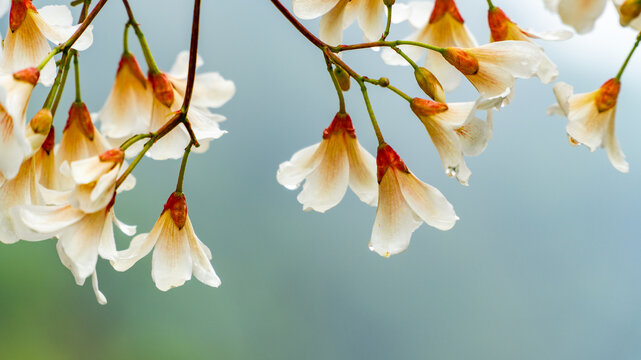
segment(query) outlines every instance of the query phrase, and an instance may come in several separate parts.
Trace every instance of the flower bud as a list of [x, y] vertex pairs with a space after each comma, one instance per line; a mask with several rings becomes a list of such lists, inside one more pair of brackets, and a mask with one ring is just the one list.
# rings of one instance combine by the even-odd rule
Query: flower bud
[[444, 103], [445, 101], [445, 94], [443, 89], [440, 83], [436, 77], [427, 69], [423, 67], [419, 67], [414, 71], [415, 78], [420, 88], [431, 98], [436, 101]]
[[641, 13], [641, 0], [626, 0], [619, 9], [620, 17], [620, 22], [622, 26], [626, 26], [633, 20], [638, 17]]
[[378, 81], [378, 85], [384, 88], [388, 86], [389, 86], [390, 83], [388, 78], [386, 77], [381, 77]]
[[39, 110], [30, 121], [29, 124], [34, 133], [38, 134], [45, 135], [49, 134], [52, 124], [53, 119], [51, 111], [48, 109], [44, 108]]
[[342, 91], [348, 91], [350, 88], [351, 82], [351, 78], [347, 72], [340, 67], [337, 66], [333, 71], [336, 78]]
[[444, 112], [448, 110], [448, 105], [444, 103], [418, 98], [413, 98], [410, 104], [412, 110], [419, 118], [425, 116], [430, 116]]
[[165, 74], [161, 72], [157, 73], [151, 73], [151, 71], [148, 75], [148, 79], [152, 85], [153, 92], [156, 99], [169, 108], [173, 104], [174, 100], [173, 86]]
[[383, 0], [385, 6], [391, 6], [395, 4], [395, 0]]
[[479, 72], [479, 64], [476, 58], [462, 49], [449, 47], [445, 49], [443, 56], [445, 59], [447, 61], [465, 75], [473, 75]]
[[508, 27], [511, 21], [501, 9], [496, 6], [488, 11], [488, 22], [491, 34], [491, 41], [502, 41], [507, 40], [509, 28]]
[[170, 211], [170, 215], [172, 219], [178, 228], [181, 229], [183, 228], [187, 219], [187, 210], [186, 199], [183, 193], [174, 192], [172, 193], [164, 206], [163, 213], [166, 211]]
[[31, 67], [20, 70], [13, 74], [14, 79], [19, 81], [23, 81], [31, 84], [35, 86], [36, 85], [40, 75], [40, 73], [38, 69], [34, 67]]
[[84, 102], [77, 103], [75, 101], [71, 106], [69, 112], [69, 116], [66, 124], [64, 130], [66, 130], [71, 126], [77, 126], [82, 132], [89, 140], [93, 140], [94, 136], [94, 126], [89, 112]]
[[106, 151], [100, 155], [99, 156], [99, 160], [102, 162], [112, 162], [117, 164], [123, 162], [125, 156], [124, 151], [123, 151], [119, 148], [115, 148]]
[[605, 82], [598, 91], [595, 101], [597, 108], [599, 112], [603, 112], [611, 109], [616, 106], [618, 96], [620, 89], [621, 84], [619, 80], [614, 78]]
[[30, 0], [13, 0], [11, 5], [9, 25], [12, 32], [15, 32], [20, 26], [23, 22], [27, 14], [28, 10], [36, 11], [35, 7]]

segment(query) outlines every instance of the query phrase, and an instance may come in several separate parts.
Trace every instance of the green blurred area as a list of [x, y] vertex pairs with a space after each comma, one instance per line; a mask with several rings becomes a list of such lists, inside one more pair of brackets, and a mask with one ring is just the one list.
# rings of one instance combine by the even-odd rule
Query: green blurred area
[[[641, 226], [639, 221], [641, 149], [636, 138], [641, 126], [637, 119], [641, 62], [636, 56], [624, 78], [617, 117], [617, 133], [632, 170], [629, 175], [618, 174], [608, 163], [605, 152], [569, 147], [565, 133], [565, 119], [545, 116], [545, 108], [554, 101], [550, 86], [534, 80], [518, 81], [515, 101], [496, 115], [494, 138], [484, 154], [467, 162], [473, 172], [469, 189], [444, 176], [440, 161], [424, 129], [403, 100], [382, 89], [371, 88], [372, 102], [386, 137], [418, 177], [443, 191], [462, 219], [451, 231], [441, 232], [424, 225], [413, 236], [409, 251], [386, 260], [366, 249], [375, 212], [349, 192], [342, 203], [325, 214], [303, 213], [294, 193], [283, 189], [275, 180], [276, 167], [301, 148], [317, 142], [338, 108], [320, 53], [309, 44], [265, 0], [204, 1], [200, 52], [206, 62], [200, 71], [217, 71], [237, 84], [237, 95], [217, 112], [229, 118], [221, 126], [228, 131], [206, 154], [190, 157], [185, 186], [190, 216], [199, 237], [213, 251], [213, 264], [223, 283], [218, 290], [194, 281], [163, 294], [152, 283], [149, 256], [124, 273], [117, 273], [103, 259], [98, 263], [99, 285], [110, 303], [98, 306], [89, 282], [80, 288], [58, 260], [54, 241], [0, 245], [0, 359], [422, 359], [563, 360], [640, 359], [641, 324]], [[605, 43], [601, 34], [544, 46], [561, 69], [561, 80], [574, 84], [578, 92], [592, 91], [615, 73], [636, 36], [631, 30], [619, 29], [611, 8], [595, 29], [618, 40]], [[121, 2], [110, 1], [95, 22], [93, 47], [80, 55], [84, 98], [93, 113], [99, 110], [110, 89], [121, 50], [121, 32], [126, 19]], [[168, 70], [178, 52], [188, 47], [192, 3], [188, 1], [138, 0], [131, 3], [160, 67]], [[175, 185], [179, 162], [145, 160], [135, 172], [137, 188], [118, 197], [117, 217], [147, 233]], [[354, 67], [374, 78], [384, 75], [412, 95], [420, 94], [409, 68], [384, 67], [377, 54], [368, 50], [344, 56]], [[544, 11], [542, 2], [495, 1], [517, 22], [543, 31], [560, 27], [556, 17]], [[361, 143], [374, 153], [376, 142], [359, 93], [353, 90], [345, 96]], [[488, 37], [485, 9], [479, 1], [459, 0], [460, 10], [481, 43]], [[447, 97], [456, 101], [472, 101], [476, 95], [468, 85]], [[55, 122], [60, 131], [73, 94], [70, 86]], [[347, 42], [359, 42], [361, 33], [353, 27], [346, 34]], [[403, 38], [410, 30], [401, 24], [391, 37]], [[127, 248], [128, 238], [118, 233], [118, 249]], [[47, 92], [39, 88], [32, 99], [37, 105]], [[591, 44], [599, 42], [611, 48], [607, 55]], [[316, 32], [319, 22], [304, 22]], [[138, 49], [132, 36], [130, 48]]]

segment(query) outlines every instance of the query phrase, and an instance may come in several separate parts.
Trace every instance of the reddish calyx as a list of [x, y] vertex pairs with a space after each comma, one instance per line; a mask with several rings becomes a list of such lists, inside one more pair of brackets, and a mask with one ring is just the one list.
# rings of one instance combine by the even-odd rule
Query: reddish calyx
[[40, 71], [36, 68], [34, 67], [30, 67], [18, 71], [13, 74], [14, 79], [18, 81], [22, 81], [26, 82], [35, 86], [36, 85], [40, 75]]
[[459, 70], [462, 74], [467, 75], [474, 75], [478, 73], [479, 69], [479, 65], [478, 61], [475, 57], [464, 50], [459, 48], [454, 48], [450, 47], [445, 49], [443, 56], [448, 62]]
[[173, 221], [179, 229], [183, 228], [186, 222], [187, 218], [187, 210], [186, 199], [183, 193], [174, 192], [176, 193], [172, 193], [164, 206], [163, 213], [168, 210]]
[[329, 127], [326, 128], [323, 133], [323, 139], [327, 139], [333, 135], [338, 134], [342, 132], [346, 132], [351, 138], [356, 138], [355, 131], [352, 121], [349, 115], [345, 113], [337, 113]]
[[384, 143], [385, 144], [380, 145], [377, 152], [377, 178], [379, 183], [381, 182], [383, 177], [389, 168], [391, 167], [403, 172], [409, 173], [409, 170], [403, 161], [400, 157], [392, 148], [392, 147]]
[[51, 127], [47, 136], [45, 140], [41, 146], [41, 149], [47, 153], [49, 155], [54, 148], [55, 144], [55, 131], [54, 126], [51, 126]]
[[611, 109], [616, 106], [617, 100], [621, 85], [620, 81], [615, 78], [612, 78], [604, 83], [598, 91], [595, 101], [595, 103], [599, 112], [603, 112]]
[[171, 107], [174, 101], [174, 94], [173, 87], [167, 76], [163, 72], [155, 73], [151, 73], [151, 71], [148, 75], [149, 82], [151, 83], [154, 95], [157, 100], [167, 107]]
[[488, 22], [491, 33], [491, 37], [492, 41], [503, 41], [508, 40], [508, 34], [509, 26], [512, 22], [500, 8], [494, 7], [488, 11]]
[[417, 98], [413, 98], [410, 104], [412, 110], [418, 117], [429, 116], [435, 115], [447, 111], [448, 109], [448, 105], [444, 103], [433, 101], [426, 99]]
[[74, 102], [71, 106], [69, 112], [69, 116], [67, 122], [63, 131], [65, 131], [72, 126], [77, 126], [82, 132], [89, 140], [94, 140], [94, 132], [95, 130], [90, 114], [86, 105], [84, 102], [78, 103]]
[[25, 19], [29, 10], [36, 11], [35, 7], [30, 0], [12, 0], [9, 23], [11, 32], [15, 32], [25, 20]]
[[106, 151], [100, 155], [99, 156], [99, 160], [102, 162], [106, 162], [121, 163], [124, 159], [125, 153], [119, 148], [115, 148]]
[[119, 62], [117, 73], [118, 74], [125, 69], [126, 69], [140, 82], [142, 86], [146, 88], [147, 84], [147, 80], [144, 75], [135, 57], [130, 53], [123, 53], [123, 54]]
[[454, 0], [436, 0], [434, 6], [429, 22], [431, 24], [441, 19], [444, 15], [449, 14], [457, 21], [462, 24], [464, 23], [464, 19], [462, 18]]

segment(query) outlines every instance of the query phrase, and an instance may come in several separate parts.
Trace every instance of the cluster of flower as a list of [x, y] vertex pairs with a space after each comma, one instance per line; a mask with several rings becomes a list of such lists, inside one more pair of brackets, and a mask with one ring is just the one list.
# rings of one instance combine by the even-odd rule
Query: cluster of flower
[[[436, 0], [432, 3], [419, 2], [397, 3], [393, 0], [292, 0], [294, 14], [301, 19], [321, 18], [319, 39], [315, 39], [291, 14], [272, 0], [283, 14], [313, 43], [322, 50], [329, 67], [336, 67], [331, 73], [342, 107], [324, 133], [320, 143], [300, 150], [288, 161], [281, 164], [277, 176], [278, 181], [288, 189], [296, 189], [305, 181], [298, 198], [304, 209], [324, 212], [340, 202], [349, 185], [359, 198], [368, 205], [378, 206], [369, 247], [385, 258], [408, 249], [412, 233], [424, 222], [440, 230], [450, 230], [458, 219], [452, 206], [438, 190], [416, 178], [394, 150], [384, 140], [370, 106], [365, 87], [369, 83], [388, 88], [408, 101], [410, 108], [423, 124], [439, 154], [446, 174], [467, 186], [471, 173], [463, 157], [482, 153], [492, 136], [492, 111], [508, 105], [514, 94], [515, 78], [537, 77], [544, 83], [550, 83], [558, 77], [558, 68], [531, 39], [566, 40], [573, 35], [569, 30], [541, 33], [522, 29], [498, 7], [488, 0], [488, 23], [491, 36], [490, 43], [479, 46], [468, 28], [454, 0]], [[614, 134], [614, 112], [624, 64], [619, 76], [608, 81], [597, 92], [572, 96], [570, 86], [559, 82], [554, 89], [560, 103], [550, 109], [549, 113], [560, 113], [568, 117], [567, 131], [573, 144], [584, 144], [592, 150], [604, 146], [613, 165], [624, 173], [628, 168]], [[359, 75], [337, 55], [345, 51], [364, 48], [383, 48], [381, 55], [385, 63], [392, 65], [409, 65], [413, 67], [417, 83], [432, 100], [412, 97], [393, 87], [385, 77], [375, 81]], [[345, 111], [341, 92], [349, 89], [350, 77], [359, 83], [379, 142], [376, 159], [358, 144], [351, 120]], [[548, 9], [558, 11], [565, 23], [581, 32], [591, 28], [598, 12], [603, 10], [605, 0], [588, 1], [559, 0], [547, 2]], [[447, 103], [445, 93], [454, 90], [460, 83], [461, 73], [476, 88], [480, 96], [473, 102]], [[620, 11], [622, 24], [638, 25], [641, 0], [614, 0]], [[404, 40], [385, 41], [391, 24], [406, 21], [417, 30]], [[341, 45], [343, 31], [357, 19], [366, 43], [355, 45]], [[485, 110], [487, 115], [485, 120], [478, 119], [476, 113]], [[422, 67], [416, 64], [424, 55], [428, 49]]]
[[[221, 283], [211, 264], [211, 251], [197, 238], [187, 213], [187, 206], [181, 185], [169, 198], [160, 217], [149, 233], [137, 235], [126, 250], [118, 251], [114, 239], [114, 224], [127, 235], [133, 236], [137, 228], [122, 223], [115, 217], [114, 208], [117, 193], [132, 189], [136, 183], [130, 172], [144, 155], [157, 160], [185, 157], [192, 145], [203, 144], [196, 151], [205, 151], [208, 143], [224, 134], [218, 124], [225, 117], [213, 113], [208, 109], [220, 107], [232, 97], [235, 91], [234, 83], [215, 73], [199, 74], [190, 86], [187, 81], [191, 62], [189, 52], [181, 52], [169, 73], [158, 70], [129, 6], [124, 2], [131, 17], [124, 32], [132, 25], [139, 37], [149, 70], [146, 77], [126, 45], [119, 64], [112, 90], [101, 111], [92, 116], [80, 96], [77, 52], [87, 49], [93, 42], [90, 22], [105, 2], [100, 2], [88, 17], [85, 1], [79, 24], [74, 26], [71, 10], [65, 6], [46, 6], [37, 10], [30, 0], [15, 0], [1, 4], [6, 11], [10, 9], [9, 29], [5, 39], [0, 66], [0, 242], [14, 243], [21, 239], [33, 242], [57, 237], [57, 249], [61, 262], [71, 271], [80, 286], [90, 275], [98, 302], [105, 303], [106, 299], [98, 288], [96, 269], [98, 257], [109, 260], [116, 270], [125, 271], [154, 248], [152, 274], [156, 286], [163, 291], [181, 285], [193, 275], [207, 285], [217, 287]], [[73, 56], [76, 73], [76, 99], [71, 105], [60, 143], [55, 145], [53, 122], [56, 106]], [[44, 105], [27, 124], [26, 115], [31, 93], [38, 82], [52, 89]], [[173, 122], [173, 128], [166, 127], [182, 110], [185, 114], [180, 123]], [[186, 96], [192, 97], [188, 112], [181, 104]], [[56, 53], [62, 53], [57, 72], [53, 59]], [[149, 139], [144, 147], [134, 145], [143, 139]], [[203, 61], [193, 54], [195, 67]], [[130, 166], [124, 158], [137, 156]], [[97, 118], [100, 122], [100, 131], [93, 125]], [[52, 50], [49, 40], [57, 45]]]

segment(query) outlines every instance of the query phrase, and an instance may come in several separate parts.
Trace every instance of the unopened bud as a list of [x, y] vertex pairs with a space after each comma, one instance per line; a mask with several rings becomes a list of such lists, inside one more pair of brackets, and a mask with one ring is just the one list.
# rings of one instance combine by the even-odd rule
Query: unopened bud
[[448, 110], [448, 105], [444, 103], [418, 98], [413, 98], [410, 104], [412, 111], [420, 118], [424, 116], [430, 116], [444, 112]]
[[100, 155], [99, 156], [99, 160], [102, 162], [106, 162], [121, 163], [124, 159], [125, 154], [124, 153], [120, 148], [116, 148], [105, 151]]
[[390, 85], [389, 79], [385, 77], [381, 77], [378, 81], [378, 85], [384, 88]]
[[40, 75], [40, 71], [36, 68], [34, 67], [30, 67], [18, 71], [13, 74], [14, 79], [19, 81], [23, 81], [31, 84], [35, 86], [36, 85]]
[[443, 103], [445, 102], [445, 94], [443, 89], [438, 79], [427, 69], [423, 67], [419, 67], [414, 71], [415, 78], [420, 88], [431, 98], [436, 101]]
[[507, 40], [509, 28], [510, 19], [506, 15], [499, 7], [494, 7], [488, 11], [488, 22], [491, 34], [491, 41], [502, 41]]
[[11, 6], [9, 23], [11, 32], [15, 32], [23, 22], [26, 17], [28, 10], [36, 11], [35, 7], [30, 0], [13, 0]]
[[69, 116], [66, 124], [64, 130], [66, 130], [71, 126], [77, 126], [82, 132], [89, 140], [93, 140], [95, 131], [91, 116], [89, 112], [85, 103], [83, 102], [78, 103], [74, 102], [71, 106], [69, 112]]
[[167, 76], [163, 72], [155, 73], [151, 73], [151, 71], [148, 75], [148, 79], [152, 85], [153, 92], [156, 99], [166, 106], [170, 108], [174, 101], [174, 92], [173, 87]]
[[599, 112], [603, 112], [611, 109], [616, 106], [618, 96], [620, 89], [621, 84], [619, 80], [614, 78], [605, 82], [598, 91], [595, 101], [597, 108]]
[[395, 0], [383, 0], [385, 6], [391, 6], [395, 4]]
[[34, 133], [38, 134], [45, 135], [49, 134], [52, 124], [53, 119], [51, 111], [48, 109], [44, 108], [39, 110], [30, 121], [29, 124]]
[[333, 71], [336, 78], [342, 91], [348, 91], [350, 88], [351, 82], [351, 78], [347, 72], [340, 67], [337, 66]]
[[447, 61], [465, 75], [475, 75], [479, 70], [479, 64], [476, 58], [471, 54], [462, 49], [450, 47], [445, 49], [443, 56], [445, 59]]
[[620, 15], [620, 22], [622, 26], [626, 26], [633, 20], [638, 17], [641, 13], [641, 0], [626, 0], [619, 9]]
[[163, 213], [168, 210], [172, 219], [178, 228], [181, 229], [183, 228], [186, 222], [187, 218], [187, 210], [186, 199], [183, 193], [174, 192], [176, 193], [172, 193], [164, 206]]
[[54, 126], [51, 126], [48, 134], [45, 140], [41, 146], [41, 149], [47, 153], [47, 154], [51, 154], [51, 152], [54, 148], [55, 144], [55, 131]]

